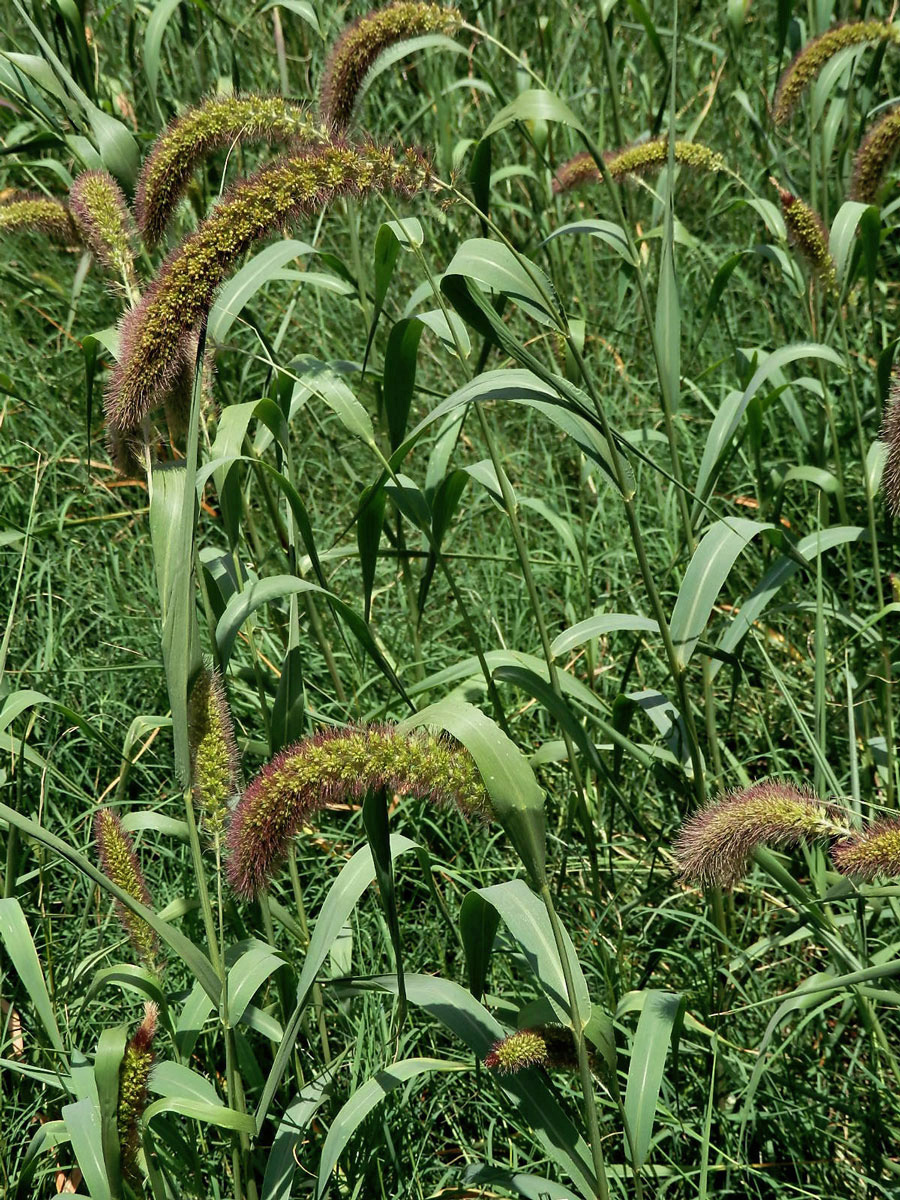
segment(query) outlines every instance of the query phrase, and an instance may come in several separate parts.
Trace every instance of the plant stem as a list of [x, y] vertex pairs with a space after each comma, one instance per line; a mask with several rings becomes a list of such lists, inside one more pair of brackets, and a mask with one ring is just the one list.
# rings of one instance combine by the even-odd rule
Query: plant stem
[[583, 1026], [578, 1015], [575, 987], [562, 927], [558, 917], [548, 883], [544, 880], [541, 885], [541, 896], [547, 912], [562, 970], [568, 998], [572, 1030], [575, 1043], [579, 1075], [583, 1098], [584, 1114], [597, 1184], [596, 1200], [608, 1200], [609, 1194], [596, 1106], [592, 1076]]

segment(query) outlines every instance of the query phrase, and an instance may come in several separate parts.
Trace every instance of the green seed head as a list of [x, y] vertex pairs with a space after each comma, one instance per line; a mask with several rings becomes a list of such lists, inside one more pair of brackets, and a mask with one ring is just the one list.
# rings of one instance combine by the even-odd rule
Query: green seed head
[[531, 1067], [548, 1065], [548, 1049], [546, 1041], [539, 1030], [523, 1029], [495, 1042], [484, 1061], [485, 1066], [502, 1074], [512, 1074]]
[[[669, 145], [667, 137], [604, 153], [604, 166], [614, 180], [618, 181], [660, 170], [668, 163]], [[588, 183], [600, 180], [600, 172], [592, 156], [585, 151], [576, 155], [557, 169], [553, 183], [553, 191], [558, 194], [569, 191]], [[716, 173], [727, 170], [727, 165], [722, 155], [699, 143], [676, 140], [673, 149], [675, 164], [695, 170]]]
[[396, 793], [432, 799], [436, 803], [456, 806], [463, 815], [484, 818], [490, 813], [489, 801], [475, 764], [468, 752], [445, 738], [421, 731], [404, 734], [391, 725], [372, 725], [333, 730], [314, 735], [281, 752], [251, 782], [231, 815], [228, 831], [229, 877], [233, 887], [243, 896], [252, 897], [268, 884], [298, 830], [325, 804], [358, 799], [369, 790], [384, 787]]
[[879, 876], [895, 877], [900, 875], [900, 820], [879, 820], [866, 828], [839, 842], [832, 848], [832, 856], [835, 866], [841, 873], [867, 881]]
[[157, 1007], [149, 1001], [145, 1007], [144, 1020], [126, 1046], [119, 1072], [119, 1094], [117, 1112], [117, 1124], [120, 1146], [122, 1173], [129, 1179], [134, 1179], [136, 1161], [140, 1145], [140, 1121], [147, 1104], [149, 1078], [155, 1057], [152, 1046], [157, 1027]]
[[781, 207], [789, 239], [806, 260], [813, 273], [829, 292], [837, 291], [837, 278], [835, 264], [830, 252], [827, 232], [819, 215], [807, 204], [783, 188], [773, 178], [772, 183], [778, 188]]
[[137, 288], [133, 249], [134, 241], [133, 223], [123, 193], [110, 174], [104, 171], [87, 171], [78, 176], [70, 191], [70, 205], [73, 218], [85, 243], [94, 255], [114, 274], [125, 281], [130, 287]]
[[203, 669], [192, 688], [189, 704], [189, 735], [191, 758], [191, 775], [194, 797], [205, 828], [214, 837], [224, 829], [230, 799], [239, 789], [238, 772], [239, 760], [232, 721], [221, 677], [217, 672]]
[[49, 239], [66, 246], [78, 245], [78, 234], [68, 209], [61, 201], [43, 196], [37, 193], [14, 192], [0, 203], [0, 233], [32, 232], [45, 235]]
[[[123, 828], [119, 816], [109, 809], [100, 808], [94, 817], [94, 835], [101, 867], [106, 876], [122, 890], [146, 907], [152, 907], [152, 900], [136, 855], [131, 837]], [[147, 968], [157, 972], [160, 954], [157, 936], [146, 922], [117, 900], [116, 905], [117, 914], [137, 953]]]

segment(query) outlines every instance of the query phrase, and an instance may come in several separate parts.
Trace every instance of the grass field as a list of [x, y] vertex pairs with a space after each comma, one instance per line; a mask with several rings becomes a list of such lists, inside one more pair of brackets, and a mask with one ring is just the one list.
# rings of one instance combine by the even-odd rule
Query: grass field
[[547, 0], [455, 10], [411, 0], [373, 11], [306, 0], [245, 4], [229, 0], [7, 0], [0, 43], [0, 595], [0, 1196], [12, 1200], [68, 1193], [105, 1200], [472, 1197], [870, 1200], [899, 1190], [900, 777], [894, 743], [898, 588], [893, 518], [900, 509], [900, 384], [891, 384], [897, 334], [900, 29], [888, 4], [732, 0], [718, 4]]

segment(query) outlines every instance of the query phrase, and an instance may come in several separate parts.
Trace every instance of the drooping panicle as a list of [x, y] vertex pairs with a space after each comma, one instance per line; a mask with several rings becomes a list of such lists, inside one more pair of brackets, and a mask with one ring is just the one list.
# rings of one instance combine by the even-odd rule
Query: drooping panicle
[[870, 20], [838, 25], [810, 41], [800, 50], [782, 74], [776, 89], [773, 105], [773, 114], [776, 125], [783, 124], [789, 119], [803, 93], [818, 76], [828, 61], [841, 51], [850, 47], [876, 43], [887, 40], [897, 42], [900, 38], [900, 27], [886, 21]]
[[865, 203], [874, 202], [888, 166], [900, 147], [900, 105], [889, 110], [867, 133], [855, 155], [850, 190], [851, 199]]
[[107, 423], [119, 430], [134, 430], [151, 411], [165, 400], [183, 367], [187, 337], [206, 317], [218, 288], [251, 244], [298, 220], [327, 208], [336, 198], [389, 191], [408, 196], [428, 185], [430, 172], [423, 156], [411, 148], [397, 157], [391, 150], [371, 145], [353, 148], [335, 144], [308, 149], [295, 157], [279, 160], [237, 184], [199, 227], [169, 257], [139, 304], [126, 315], [121, 327], [121, 357], [111, 377], [106, 396]]
[[865, 828], [838, 842], [832, 848], [831, 854], [835, 866], [839, 872], [868, 882], [879, 875], [893, 877], [900, 875], [900, 819], [885, 819], [874, 822]]
[[190, 693], [188, 713], [191, 776], [194, 798], [206, 831], [214, 836], [223, 830], [227, 816], [229, 800], [239, 791], [239, 760], [231, 714], [219, 672], [203, 668]]
[[119, 1139], [122, 1171], [126, 1178], [134, 1178], [136, 1160], [140, 1146], [140, 1121], [148, 1101], [148, 1084], [155, 1057], [153, 1046], [157, 1025], [158, 1012], [155, 1004], [148, 1002], [145, 1006], [145, 1013], [143, 1021], [126, 1045], [119, 1073], [119, 1091], [117, 1113], [117, 1127]]
[[70, 207], [72, 215], [84, 242], [95, 256], [131, 289], [138, 288], [134, 260], [134, 225], [122, 190], [107, 171], [87, 171], [77, 177], [70, 190]]
[[390, 725], [367, 725], [319, 732], [282, 751], [255, 777], [232, 812], [228, 830], [228, 876], [235, 891], [250, 898], [266, 886], [285, 857], [294, 836], [324, 804], [350, 801], [363, 795], [369, 790], [383, 787], [400, 794], [429, 798], [435, 803], [455, 806], [464, 816], [483, 818], [489, 816], [489, 801], [475, 764], [467, 751], [443, 737], [422, 731], [403, 733]]
[[[620, 181], [632, 176], [640, 176], [663, 168], [668, 163], [669, 143], [666, 137], [603, 153], [604, 166], [614, 180]], [[557, 169], [553, 183], [553, 193], [567, 192], [588, 182], [598, 181], [602, 176], [592, 156], [584, 151], [570, 159]], [[673, 146], [674, 159], [677, 165], [715, 174], [727, 170], [727, 165], [722, 155], [699, 143], [677, 140]]]
[[156, 141], [141, 170], [135, 200], [138, 224], [145, 242], [151, 248], [160, 241], [199, 163], [217, 150], [248, 142], [299, 146], [324, 140], [324, 133], [309, 109], [276, 96], [251, 95], [237, 96], [212, 96], [172, 122]]
[[319, 105], [322, 121], [333, 134], [342, 134], [349, 128], [358, 96], [366, 75], [384, 51], [401, 41], [427, 34], [453, 35], [459, 28], [463, 20], [459, 10], [417, 0], [398, 0], [384, 8], [374, 10], [360, 17], [345, 28], [330, 51], [321, 81]]
[[893, 517], [900, 515], [900, 367], [895, 367], [887, 400], [886, 400], [880, 436], [886, 447], [886, 457], [882, 477], [882, 489], [886, 506]]
[[571, 1028], [561, 1025], [542, 1025], [535, 1028], [522, 1029], [495, 1042], [484, 1060], [484, 1065], [503, 1074], [510, 1074], [534, 1066], [541, 1066], [547, 1069], [559, 1069], [573, 1071], [577, 1069], [577, 1053]]
[[828, 233], [819, 215], [806, 203], [779, 185], [773, 178], [772, 184], [778, 189], [781, 208], [789, 240], [806, 260], [813, 273], [827, 289], [833, 291], [837, 289], [837, 278], [835, 264], [830, 251]]
[[683, 877], [699, 884], [731, 887], [743, 877], [753, 852], [759, 847], [789, 847], [801, 841], [847, 836], [846, 816], [839, 807], [823, 802], [810, 790], [780, 780], [762, 782], [724, 795], [696, 813], [683, 825], [675, 844], [675, 852]]
[[[108, 808], [100, 808], [94, 816], [94, 835], [101, 867], [106, 876], [122, 890], [146, 907], [152, 907], [152, 899], [138, 861], [130, 835], [125, 831], [117, 814]], [[160, 955], [157, 936], [150, 926], [117, 899], [115, 904], [118, 917], [142, 961], [151, 970], [157, 970]]]
[[0, 202], [0, 233], [31, 232], [43, 234], [52, 240], [66, 246], [78, 245], [79, 238], [69, 210], [62, 201], [36, 193], [24, 192], [13, 192]]

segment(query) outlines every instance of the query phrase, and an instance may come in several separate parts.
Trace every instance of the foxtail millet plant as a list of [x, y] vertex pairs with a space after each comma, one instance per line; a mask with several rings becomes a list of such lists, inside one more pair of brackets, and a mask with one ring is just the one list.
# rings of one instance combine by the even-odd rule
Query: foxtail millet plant
[[36, 193], [14, 191], [0, 202], [0, 232], [33, 232], [42, 234], [66, 246], [76, 246], [79, 242], [78, 233], [68, 208], [62, 201]]
[[889, 110], [866, 134], [855, 155], [850, 188], [850, 199], [866, 203], [874, 203], [888, 165], [900, 147], [900, 105]]
[[850, 836], [846, 813], [836, 805], [823, 802], [808, 788], [800, 788], [786, 781], [772, 780], [755, 784], [720, 797], [693, 815], [682, 827], [674, 847], [682, 877], [700, 884], [730, 888], [744, 876], [753, 852], [760, 847], [790, 847], [804, 840]]
[[420, 152], [410, 148], [398, 156], [390, 149], [369, 145], [358, 147], [331, 145], [308, 149], [296, 157], [281, 159], [235, 185], [207, 219], [169, 256], [152, 285], [121, 324], [121, 357], [111, 377], [106, 396], [107, 423], [119, 431], [133, 431], [169, 394], [188, 355], [185, 339], [205, 320], [217, 290], [251, 244], [294, 222], [326, 208], [341, 196], [364, 196], [390, 191], [407, 197], [430, 183], [429, 167]]
[[900, 27], [890, 22], [874, 20], [842, 24], [828, 30], [802, 47], [782, 74], [777, 86], [773, 103], [773, 116], [776, 124], [781, 125], [789, 119], [803, 93], [817, 77], [828, 61], [843, 49], [889, 40], [895, 42], [900, 41]]
[[364, 725], [322, 731], [282, 751], [255, 777], [232, 812], [228, 829], [228, 875], [233, 888], [244, 897], [252, 897], [266, 887], [286, 855], [293, 837], [316, 812], [329, 803], [346, 803], [364, 796], [367, 791], [382, 788], [404, 795], [413, 795], [456, 808], [467, 818], [485, 819], [491, 814], [488, 797], [473, 759], [465, 749], [442, 736], [423, 731], [402, 733], [392, 725]]
[[828, 233], [820, 216], [806, 203], [781, 186], [775, 178], [769, 180], [778, 190], [781, 209], [789, 240], [805, 259], [813, 274], [830, 291], [837, 291], [837, 278], [835, 264], [830, 251]]
[[[102, 870], [114, 884], [146, 907], [152, 907], [152, 899], [137, 857], [131, 837], [124, 829], [118, 815], [109, 808], [100, 808], [94, 816], [94, 837]], [[158, 971], [160, 956], [159, 942], [154, 929], [117, 899], [115, 905], [118, 917], [143, 963], [152, 971]]]
[[137, 1156], [140, 1148], [140, 1128], [141, 1118], [147, 1105], [149, 1079], [155, 1058], [153, 1043], [156, 1031], [158, 1011], [154, 1003], [146, 1002], [144, 1020], [126, 1045], [119, 1072], [119, 1088], [117, 1112], [117, 1127], [120, 1147], [122, 1175], [127, 1179], [134, 1180]]
[[350, 126], [360, 90], [367, 74], [381, 54], [390, 47], [404, 40], [427, 34], [453, 35], [462, 24], [462, 16], [458, 9], [415, 0], [398, 0], [384, 8], [374, 10], [358, 18], [344, 29], [330, 51], [321, 80], [319, 95], [319, 111], [323, 123], [335, 135], [343, 134]]
[[835, 867], [843, 874], [867, 881], [881, 875], [894, 877], [900, 875], [900, 819], [885, 819], [877, 821], [839, 841], [832, 847], [831, 854]]
[[160, 241], [198, 163], [217, 150], [248, 142], [299, 146], [326, 140], [324, 132], [308, 108], [280, 97], [250, 94], [235, 96], [213, 96], [174, 120], [155, 142], [142, 167], [135, 196], [135, 213], [144, 242], [150, 249]]
[[578, 1065], [572, 1031], [564, 1025], [543, 1025], [538, 1027], [519, 1030], [495, 1042], [483, 1061], [485, 1066], [502, 1074], [511, 1074], [530, 1067], [540, 1066], [549, 1069], [576, 1070]]
[[[666, 137], [607, 152], [603, 156], [605, 168], [613, 179], [620, 181], [632, 176], [640, 176], [663, 168], [668, 161], [669, 145]], [[601, 175], [596, 163], [589, 153], [581, 152], [560, 166], [556, 171], [552, 185], [554, 193], [559, 194], [600, 179]], [[723, 156], [700, 143], [676, 141], [673, 148], [676, 164], [702, 171], [717, 173], [728, 169]]]
[[87, 171], [78, 176], [70, 189], [69, 200], [70, 211], [85, 244], [99, 261], [123, 281], [131, 299], [136, 294], [138, 286], [134, 260], [135, 234], [133, 220], [120, 187], [107, 171]]
[[205, 831], [213, 836], [220, 834], [225, 826], [229, 801], [239, 790], [239, 760], [232, 719], [221, 676], [218, 671], [203, 668], [191, 689], [188, 708], [191, 779], [194, 799]]

